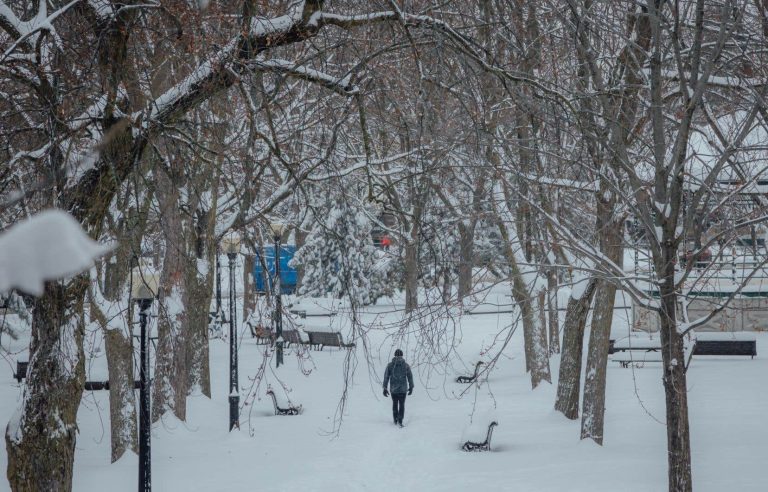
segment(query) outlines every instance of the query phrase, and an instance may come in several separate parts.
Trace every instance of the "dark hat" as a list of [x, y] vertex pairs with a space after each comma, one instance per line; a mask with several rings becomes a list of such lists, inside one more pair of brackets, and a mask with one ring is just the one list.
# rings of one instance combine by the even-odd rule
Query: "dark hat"
[[394, 354], [397, 357], [402, 357], [403, 355], [403, 354], [402, 350], [398, 349], [397, 349]]

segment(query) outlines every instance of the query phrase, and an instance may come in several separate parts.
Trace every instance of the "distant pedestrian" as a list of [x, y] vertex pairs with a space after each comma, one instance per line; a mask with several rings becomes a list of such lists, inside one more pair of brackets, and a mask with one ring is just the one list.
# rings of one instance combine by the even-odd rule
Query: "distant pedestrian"
[[383, 384], [383, 395], [387, 397], [391, 394], [393, 402], [393, 422], [401, 427], [403, 426], [404, 406], [406, 394], [411, 395], [413, 391], [413, 381], [412, 372], [410, 367], [403, 358], [403, 352], [399, 349], [397, 349], [392, 360], [387, 366], [384, 377]]

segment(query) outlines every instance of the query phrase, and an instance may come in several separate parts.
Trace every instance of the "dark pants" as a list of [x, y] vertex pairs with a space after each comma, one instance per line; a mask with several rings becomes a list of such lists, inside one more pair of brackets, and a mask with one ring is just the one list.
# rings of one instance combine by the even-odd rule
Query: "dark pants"
[[406, 395], [405, 393], [399, 394], [395, 394], [391, 394], [393, 402], [393, 408], [392, 406], [393, 414], [393, 418], [396, 423], [398, 422], [402, 423], [404, 415], [404, 407]]

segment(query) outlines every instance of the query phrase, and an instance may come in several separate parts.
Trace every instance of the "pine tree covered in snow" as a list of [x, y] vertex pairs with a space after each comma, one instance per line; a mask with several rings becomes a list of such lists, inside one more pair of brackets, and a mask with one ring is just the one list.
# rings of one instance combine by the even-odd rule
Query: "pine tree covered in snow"
[[365, 209], [352, 207], [344, 199], [336, 199], [328, 207], [325, 220], [316, 221], [307, 238], [305, 245], [297, 251], [292, 261], [292, 266], [304, 268], [304, 278], [298, 294], [308, 296], [324, 296], [328, 294], [338, 297], [348, 296], [353, 305], [368, 305], [381, 295], [386, 285], [387, 263], [381, 258], [373, 244], [371, 233], [372, 225]]

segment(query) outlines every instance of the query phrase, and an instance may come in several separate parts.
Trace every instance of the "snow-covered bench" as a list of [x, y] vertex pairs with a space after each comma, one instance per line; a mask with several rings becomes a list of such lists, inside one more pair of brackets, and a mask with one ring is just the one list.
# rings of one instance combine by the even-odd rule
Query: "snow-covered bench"
[[282, 329], [282, 336], [286, 347], [288, 347], [292, 344], [306, 344], [310, 343], [307, 333], [300, 329]]
[[498, 424], [496, 421], [492, 421], [488, 426], [486, 436], [484, 442], [476, 442], [471, 440], [467, 440], [462, 446], [462, 450], [470, 452], [471, 451], [490, 451], [491, 441], [493, 430]]
[[285, 402], [281, 401], [279, 405], [278, 403], [277, 396], [271, 388], [267, 390], [266, 394], [270, 396], [272, 400], [274, 407], [275, 415], [297, 415], [301, 413], [303, 409], [301, 405], [297, 407], [292, 406], [289, 402]]
[[270, 345], [274, 342], [275, 336], [269, 328], [262, 325], [258, 325], [254, 326], [249, 324], [250, 332], [251, 330], [252, 337], [256, 339], [256, 343], [260, 345]]
[[622, 367], [627, 368], [633, 365], [638, 368], [642, 367], [647, 363], [662, 363], [662, 353], [658, 350], [627, 350], [620, 353], [615, 353], [611, 355], [611, 360], [619, 363]]
[[660, 340], [658, 337], [653, 339], [628, 337], [624, 339], [616, 340], [612, 343], [609, 349], [609, 354], [613, 354], [626, 351], [641, 351], [656, 352], [660, 351]]
[[317, 350], [321, 350], [326, 346], [345, 348], [351, 348], [355, 346], [355, 343], [344, 343], [341, 333], [337, 332], [309, 331], [306, 331], [309, 339], [310, 348], [316, 348]]
[[[89, 391], [110, 390], [110, 384], [108, 380], [104, 381], [85, 381], [84, 386], [84, 391]], [[28, 361], [21, 360], [17, 360], [17, 366], [13, 377], [20, 383], [26, 378], [28, 367]], [[136, 380], [134, 382], [134, 389], [140, 389], [140, 381]]]
[[473, 376], [460, 376], [456, 378], [456, 382], [463, 383], [470, 383], [474, 382], [477, 378], [479, 371], [480, 367], [485, 363], [481, 361], [478, 361], [475, 366]]

